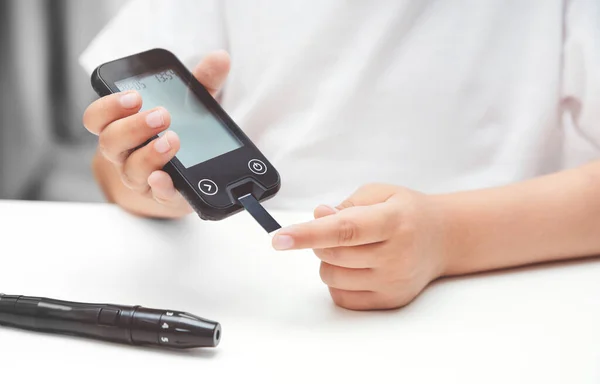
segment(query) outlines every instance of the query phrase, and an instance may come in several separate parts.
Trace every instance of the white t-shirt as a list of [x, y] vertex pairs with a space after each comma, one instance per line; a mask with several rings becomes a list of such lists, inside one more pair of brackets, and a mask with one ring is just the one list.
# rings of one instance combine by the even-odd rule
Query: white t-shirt
[[446, 0], [368, 1], [326, 0], [247, 1], [241, 0], [132, 0], [104, 30], [81, 57], [81, 64], [90, 72], [102, 62], [155, 47], [170, 49], [191, 69], [207, 51], [224, 48], [232, 55], [232, 71], [221, 98], [224, 108], [275, 165], [282, 177], [282, 192], [268, 206], [286, 209], [312, 209], [319, 203], [336, 204], [364, 183], [383, 182], [406, 186], [429, 194], [503, 185], [585, 162], [600, 156], [600, 2], [596, 0]]

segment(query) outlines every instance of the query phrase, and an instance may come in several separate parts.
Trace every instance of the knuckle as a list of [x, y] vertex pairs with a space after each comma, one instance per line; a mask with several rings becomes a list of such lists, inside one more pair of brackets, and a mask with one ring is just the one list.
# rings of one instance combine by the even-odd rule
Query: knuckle
[[112, 146], [112, 141], [109, 135], [104, 134], [100, 134], [98, 140], [98, 148], [99, 150], [105, 158], [114, 163], [120, 163], [118, 158], [112, 149], [113, 145]]
[[315, 250], [315, 252], [320, 259], [329, 263], [334, 264], [335, 260], [338, 259], [338, 254], [334, 249], [330, 248], [325, 248], [323, 249]]
[[158, 204], [166, 206], [169, 206], [173, 204], [173, 200], [171, 199], [165, 198], [155, 193], [153, 193], [153, 198]]
[[108, 141], [109, 141], [105, 134], [100, 134], [102, 135], [98, 136], [98, 147], [103, 151], [101, 152], [106, 152], [107, 146], [109, 144]]
[[[86, 109], [87, 114], [83, 116], [87, 118], [88, 124], [93, 125], [93, 120], [100, 116], [109, 116], [113, 115], [111, 105], [110, 98], [109, 96], [103, 97], [97, 100], [89, 106], [87, 110]], [[101, 129], [97, 126], [98, 130]]]
[[401, 234], [408, 244], [412, 243], [412, 242], [416, 235], [418, 230], [415, 221], [410, 218], [411, 217], [407, 217], [401, 222], [403, 223], [398, 224], [396, 228], [399, 228]]
[[345, 309], [359, 311], [364, 311], [374, 309], [377, 307], [377, 303], [371, 298], [358, 298], [354, 293], [330, 288], [330, 294], [334, 303], [338, 306]]
[[123, 182], [124, 182], [129, 189], [137, 193], [144, 195], [150, 192], [150, 189], [148, 185], [132, 180], [131, 178], [125, 177]]
[[125, 118], [118, 121], [118, 129], [124, 143], [132, 143], [136, 142], [141, 130], [140, 128], [142, 124], [140, 120], [140, 116], [135, 116], [132, 118]]
[[176, 211], [183, 213], [194, 211], [192, 207], [183, 196], [180, 191], [172, 187], [165, 187], [160, 189], [156, 189], [149, 186], [149, 190], [155, 201], [162, 205], [166, 206], [172, 209], [174, 213]]
[[143, 172], [130, 168], [122, 171], [122, 179], [124, 184], [130, 189], [136, 192], [143, 194], [149, 192], [150, 188], [147, 182], [143, 176]]
[[113, 130], [118, 137], [120, 143], [122, 143], [132, 147], [138, 144], [143, 137], [145, 132], [145, 123], [143, 119], [142, 115], [133, 115], [115, 121], [111, 124], [114, 124]]
[[155, 166], [156, 160], [156, 156], [154, 152], [147, 146], [145, 146], [135, 151], [136, 156], [132, 160], [132, 167], [136, 169], [138, 172], [142, 172], [148, 176], [150, 175], [151, 171], [156, 170], [157, 167]]
[[108, 149], [109, 144], [110, 144], [106, 134], [100, 134], [98, 138], [98, 145], [100, 149], [101, 149], [103, 153], [106, 153]]
[[405, 254], [406, 250], [403, 248], [401, 251], [395, 250], [386, 249], [376, 253], [374, 258], [378, 266], [383, 268], [386, 272], [392, 273], [391, 269], [395, 265], [402, 263], [399, 256], [399, 253]]
[[335, 285], [336, 281], [335, 280], [335, 275], [334, 268], [330, 264], [323, 262], [321, 262], [319, 274], [322, 281], [327, 285]]
[[97, 133], [97, 132], [92, 125], [91, 112], [91, 110], [92, 106], [90, 105], [84, 112], [82, 118], [82, 123], [85, 128], [89, 131], [93, 133]]
[[130, 189], [136, 192], [143, 194], [148, 191], [149, 191], [149, 187], [144, 183], [137, 179], [129, 176], [126, 177], [126, 178], [128, 186]]
[[386, 239], [390, 239], [394, 237], [397, 233], [401, 223], [400, 218], [404, 215], [394, 209], [388, 210], [382, 219], [381, 225], [380, 229], [382, 233], [382, 237]]
[[106, 114], [108, 108], [106, 100], [106, 97], [97, 100], [90, 104], [85, 110], [82, 117], [82, 122], [85, 128], [94, 133], [98, 134], [102, 127], [98, 127], [95, 120], [96, 120], [97, 116], [101, 116]]
[[97, 106], [100, 113], [105, 114], [109, 114], [111, 111], [111, 104], [110, 100], [111, 98], [107, 96], [108, 97], [103, 97], [98, 100]]
[[372, 182], [371, 183], [367, 183], [358, 188], [358, 192], [367, 192], [380, 187], [380, 183], [376, 183]]
[[412, 302], [416, 296], [411, 293], [407, 291], [403, 291], [398, 293], [390, 292], [384, 292], [379, 294], [377, 306], [381, 309], [394, 309], [401, 308], [406, 306]]
[[336, 208], [340, 210], [351, 208], [355, 206], [355, 204], [349, 199], [345, 199], [347, 200], [342, 201]]
[[369, 183], [364, 187], [367, 188], [370, 190], [375, 189], [386, 189], [392, 187], [391, 185], [386, 183], [380, 182], [371, 182], [373, 183]]
[[353, 307], [353, 304], [348, 296], [349, 295], [344, 294], [344, 292], [337, 290], [333, 289], [329, 291], [332, 298], [332, 299], [337, 306], [344, 308], [349, 308]]
[[343, 245], [348, 244], [354, 241], [359, 235], [359, 229], [356, 223], [349, 219], [342, 219], [340, 222], [338, 232], [338, 244]]
[[135, 190], [135, 184], [131, 178], [130, 177], [128, 172], [124, 170], [120, 173], [120, 178], [122, 183], [128, 188], [134, 190]]
[[136, 192], [143, 192], [149, 188], [145, 184], [140, 178], [135, 176], [136, 172], [132, 172], [132, 170], [129, 165], [129, 161], [127, 161], [121, 170], [120, 174], [121, 182], [128, 188]]

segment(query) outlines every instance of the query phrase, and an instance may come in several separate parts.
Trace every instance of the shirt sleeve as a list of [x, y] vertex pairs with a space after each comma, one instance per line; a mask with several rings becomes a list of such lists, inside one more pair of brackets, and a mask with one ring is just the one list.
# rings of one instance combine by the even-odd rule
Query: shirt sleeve
[[563, 121], [571, 127], [577, 134], [598, 151], [600, 151], [600, 0], [572, 0], [567, 2], [565, 17], [563, 63], [563, 70], [562, 97], [564, 109]]
[[188, 68], [192, 69], [206, 52], [218, 49], [227, 49], [222, 19], [221, 4], [220, 0], [130, 0], [118, 11], [116, 15], [100, 32], [92, 41], [79, 58], [80, 63], [89, 75], [97, 66], [105, 62], [143, 51], [155, 48], [164, 48], [174, 53]]

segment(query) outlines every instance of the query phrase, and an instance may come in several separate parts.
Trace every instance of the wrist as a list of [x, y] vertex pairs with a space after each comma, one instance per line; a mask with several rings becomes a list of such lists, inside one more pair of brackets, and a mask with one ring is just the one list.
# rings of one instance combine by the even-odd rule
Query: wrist
[[430, 199], [439, 213], [443, 236], [443, 275], [448, 276], [480, 272], [596, 255], [600, 252], [600, 243], [597, 226], [597, 218], [600, 214], [600, 201], [597, 197], [600, 190], [600, 163], [593, 163], [586, 168], [562, 172], [499, 187], [434, 196]]
[[465, 219], [465, 214], [461, 209], [461, 197], [460, 193], [445, 195], [434, 195], [430, 196], [430, 203], [437, 213], [437, 217], [440, 236], [440, 248], [438, 257], [439, 261], [439, 277], [450, 276], [460, 274], [469, 269], [464, 263], [473, 258], [469, 256], [472, 252], [469, 243], [474, 241], [473, 237], [468, 228], [470, 220]]
[[513, 198], [510, 192], [502, 188], [496, 188], [452, 193], [432, 196], [433, 203], [439, 213], [442, 237], [443, 250], [442, 255], [442, 277], [460, 275], [490, 270], [505, 267], [508, 260], [505, 256], [509, 254], [513, 257], [517, 256], [517, 250], [521, 245], [518, 240], [510, 237], [513, 231], [521, 232], [527, 229], [519, 227], [513, 212], [517, 212], [512, 205]]

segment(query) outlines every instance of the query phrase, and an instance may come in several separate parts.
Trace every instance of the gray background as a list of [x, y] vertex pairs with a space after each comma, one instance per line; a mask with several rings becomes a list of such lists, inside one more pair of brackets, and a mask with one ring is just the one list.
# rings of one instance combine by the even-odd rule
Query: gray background
[[83, 111], [96, 96], [91, 88], [88, 74], [79, 66], [78, 57], [87, 45], [126, 0], [0, 0], [0, 199], [50, 200], [59, 201], [103, 201], [103, 197], [93, 179], [90, 166], [97, 138], [85, 130], [81, 122]]

